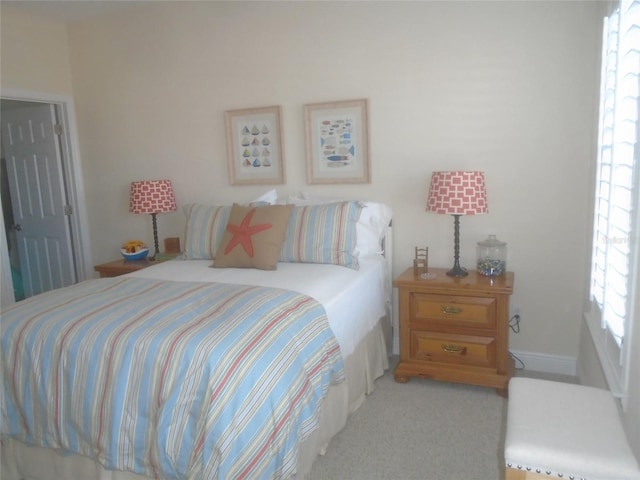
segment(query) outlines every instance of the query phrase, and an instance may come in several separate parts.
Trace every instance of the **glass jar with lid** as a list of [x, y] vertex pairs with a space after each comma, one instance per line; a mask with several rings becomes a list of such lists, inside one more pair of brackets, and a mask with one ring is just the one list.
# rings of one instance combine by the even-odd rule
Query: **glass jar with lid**
[[503, 275], [506, 271], [506, 266], [507, 244], [497, 239], [495, 235], [491, 235], [485, 240], [478, 242], [477, 247], [477, 270], [479, 274], [492, 277]]

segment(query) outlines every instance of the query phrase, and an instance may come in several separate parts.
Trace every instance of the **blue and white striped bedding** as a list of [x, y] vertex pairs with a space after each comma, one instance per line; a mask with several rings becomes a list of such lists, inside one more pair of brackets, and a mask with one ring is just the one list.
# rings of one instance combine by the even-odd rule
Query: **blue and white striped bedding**
[[89, 456], [110, 469], [130, 471], [158, 478], [181, 479], [290, 478], [294, 473], [300, 443], [318, 426], [318, 408], [330, 385], [345, 381], [340, 349], [328, 325], [323, 307], [310, 297], [286, 290], [252, 286], [187, 282], [173, 282], [131, 277], [92, 280], [34, 297], [2, 311], [2, 435], [31, 444]]

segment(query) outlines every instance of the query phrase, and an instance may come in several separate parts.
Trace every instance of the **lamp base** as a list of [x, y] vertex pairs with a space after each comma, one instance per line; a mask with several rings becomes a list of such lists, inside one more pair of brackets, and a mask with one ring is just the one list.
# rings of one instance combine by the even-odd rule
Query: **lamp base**
[[460, 266], [459, 259], [459, 249], [460, 239], [459, 228], [459, 219], [460, 215], [454, 214], [454, 265], [452, 269], [447, 272], [447, 276], [454, 277], [465, 277], [468, 275], [468, 271]]
[[452, 277], [457, 277], [459, 278], [468, 276], [468, 271], [464, 268], [460, 267], [460, 265], [456, 264], [452, 269], [446, 272], [446, 275]]
[[153, 231], [154, 241], [154, 254], [148, 258], [151, 261], [155, 261], [157, 255], [158, 257], [159, 253], [159, 243], [158, 239], [157, 222], [157, 216], [156, 212], [151, 214], [152, 218]]

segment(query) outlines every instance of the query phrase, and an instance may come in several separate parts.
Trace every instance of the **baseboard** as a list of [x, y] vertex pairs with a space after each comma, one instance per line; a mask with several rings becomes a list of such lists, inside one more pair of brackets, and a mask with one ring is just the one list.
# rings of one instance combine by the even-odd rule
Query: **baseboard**
[[577, 359], [573, 357], [552, 355], [512, 350], [511, 353], [516, 357], [516, 368], [521, 368], [524, 362], [524, 370], [534, 371], [548, 373], [576, 376], [577, 372]]

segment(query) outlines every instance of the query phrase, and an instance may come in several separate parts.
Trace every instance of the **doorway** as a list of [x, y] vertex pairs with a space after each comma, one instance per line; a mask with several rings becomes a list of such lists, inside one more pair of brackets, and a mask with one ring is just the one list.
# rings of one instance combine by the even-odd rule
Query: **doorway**
[[[49, 110], [56, 125], [57, 140], [57, 161], [48, 164], [46, 168], [52, 168], [59, 181], [51, 182], [60, 184], [65, 205], [60, 205], [64, 211], [64, 218], [59, 218], [57, 223], [65, 228], [51, 240], [51, 235], [40, 245], [30, 237], [26, 240], [20, 237], [22, 226], [15, 218], [15, 201], [22, 207], [24, 201], [16, 191], [14, 174], [7, 166], [4, 141], [0, 147], [2, 151], [2, 196], [1, 203], [3, 215], [2, 270], [2, 304], [10, 303], [41, 292], [75, 283], [90, 277], [91, 273], [88, 268], [90, 264], [86, 216], [75, 129], [75, 122], [70, 99], [55, 97], [44, 98], [37, 95], [20, 94], [6, 97], [4, 93], [0, 101], [0, 111], [4, 130], [6, 118], [20, 116], [25, 112]], [[68, 246], [61, 246], [68, 254], [59, 255], [60, 245], [56, 237], [67, 237]], [[49, 195], [42, 203], [47, 208], [51, 203]], [[47, 211], [42, 221], [51, 221], [50, 216]], [[34, 271], [36, 275], [35, 281], [28, 276]], [[9, 189], [11, 181], [15, 186]], [[19, 246], [26, 251], [20, 252]]]

